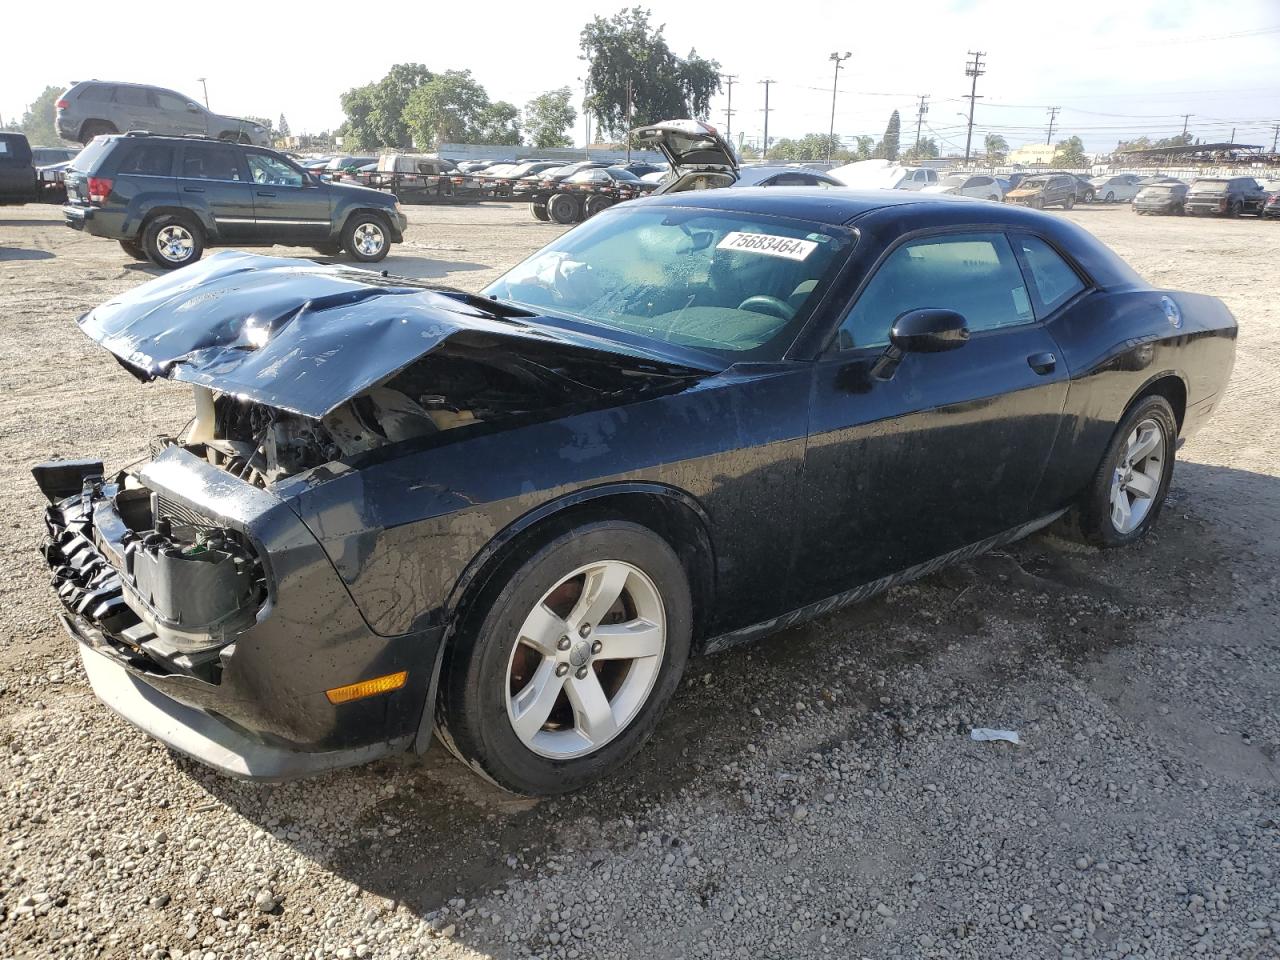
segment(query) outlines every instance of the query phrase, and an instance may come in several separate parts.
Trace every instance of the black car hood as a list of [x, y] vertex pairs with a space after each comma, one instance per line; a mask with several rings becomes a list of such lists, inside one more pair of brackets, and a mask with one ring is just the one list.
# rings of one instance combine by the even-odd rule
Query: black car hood
[[89, 311], [78, 320], [83, 331], [143, 380], [165, 377], [241, 396], [279, 409], [317, 418], [392, 376], [457, 335], [482, 334], [507, 342], [514, 353], [525, 343], [553, 344], [569, 353], [603, 355], [661, 364], [666, 370], [703, 374], [711, 371], [689, 366], [687, 360], [539, 322], [536, 316], [485, 309], [483, 298], [429, 289], [367, 271], [300, 260], [224, 252], [144, 284]]

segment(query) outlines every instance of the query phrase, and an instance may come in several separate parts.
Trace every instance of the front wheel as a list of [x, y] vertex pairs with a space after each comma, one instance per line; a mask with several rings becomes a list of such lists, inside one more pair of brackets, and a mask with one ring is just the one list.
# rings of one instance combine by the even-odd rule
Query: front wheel
[[1171, 407], [1165, 397], [1154, 395], [1141, 399], [1121, 421], [1084, 498], [1074, 511], [1077, 529], [1084, 540], [1103, 547], [1122, 546], [1141, 538], [1157, 520], [1172, 477], [1177, 431], [1176, 421]]
[[568, 194], [554, 194], [547, 200], [547, 213], [552, 221], [564, 225], [568, 225], [578, 222], [581, 218], [581, 207], [576, 198]]
[[198, 261], [203, 253], [205, 242], [203, 229], [193, 219], [179, 215], [160, 215], [151, 220], [143, 231], [142, 248], [153, 263], [166, 270], [176, 269]]
[[668, 543], [647, 528], [625, 521], [599, 521], [578, 527], [550, 541], [524, 562], [497, 573], [459, 626], [454, 644], [447, 653], [436, 711], [436, 735], [460, 760], [506, 790], [529, 795], [547, 795], [575, 790], [619, 767], [645, 743], [679, 682], [689, 652], [692, 616], [690, 590], [683, 566]]
[[1242, 206], [1240, 202], [1235, 202], [1231, 204], [1229, 211], [1229, 216], [1232, 218], [1239, 218], [1242, 213]]
[[584, 218], [590, 218], [602, 211], [613, 205], [614, 201], [610, 198], [605, 196], [589, 196], [584, 203]]
[[1068, 196], [1063, 202], [1063, 206], [1064, 210], [1070, 210], [1073, 208], [1075, 200], [1074, 196]]
[[549, 222], [549, 218], [546, 203], [536, 201], [531, 203], [531, 211], [534, 218], [541, 222]]
[[1109, 203], [1114, 202], [1115, 198], [1114, 192], [1108, 191], [1105, 196], [1104, 200]]
[[342, 232], [342, 246], [353, 259], [359, 262], [377, 262], [385, 258], [390, 246], [390, 241], [386, 224], [380, 217], [374, 214], [360, 213], [349, 218]]

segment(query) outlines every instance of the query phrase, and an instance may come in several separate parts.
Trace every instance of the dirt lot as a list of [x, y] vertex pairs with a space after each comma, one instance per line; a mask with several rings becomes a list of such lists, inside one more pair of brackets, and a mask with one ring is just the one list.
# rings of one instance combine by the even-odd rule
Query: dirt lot
[[[276, 788], [232, 783], [169, 753], [102, 709], [84, 683], [38, 559], [41, 503], [26, 471], [46, 456], [98, 453], [117, 466], [143, 453], [148, 435], [178, 430], [188, 417], [188, 390], [163, 384], [142, 388], [74, 328], [79, 313], [152, 275], [112, 244], [67, 231], [53, 207], [0, 210], [0, 560], [7, 571], [0, 599], [0, 956], [239, 957], [1103, 957], [1280, 957], [1280, 579], [1280, 278], [1280, 223], [1138, 218], [1122, 207], [1087, 207], [1065, 214], [1095, 232], [1155, 284], [1222, 296], [1241, 323], [1234, 383], [1210, 428], [1183, 449], [1161, 526], [1138, 548], [1101, 554], [1045, 534], [736, 653], [694, 662], [653, 743], [625, 773], [578, 795], [548, 802], [519, 801], [484, 784], [438, 750], [420, 763], [400, 759]], [[384, 267], [475, 289], [558, 232], [518, 207], [415, 208], [409, 238]], [[971, 742], [972, 725], [1018, 729], [1023, 745]]]

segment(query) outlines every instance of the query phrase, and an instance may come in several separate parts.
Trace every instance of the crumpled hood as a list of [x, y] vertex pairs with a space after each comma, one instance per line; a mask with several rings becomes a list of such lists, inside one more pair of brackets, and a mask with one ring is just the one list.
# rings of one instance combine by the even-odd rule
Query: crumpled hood
[[670, 359], [581, 333], [538, 325], [536, 318], [503, 319], [471, 306], [464, 299], [363, 270], [292, 259], [225, 251], [142, 285], [91, 310], [78, 320], [83, 331], [144, 380], [165, 377], [235, 394], [283, 410], [317, 418], [390, 377], [460, 333], [490, 334], [509, 340], [514, 352], [523, 340], [559, 344], [568, 350], [622, 355], [671, 364]]

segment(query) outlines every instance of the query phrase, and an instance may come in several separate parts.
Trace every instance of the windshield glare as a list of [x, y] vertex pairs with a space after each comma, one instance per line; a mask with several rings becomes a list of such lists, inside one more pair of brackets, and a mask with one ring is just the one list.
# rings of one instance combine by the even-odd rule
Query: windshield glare
[[646, 209], [616, 210], [595, 217], [518, 265], [483, 292], [546, 313], [605, 327], [625, 335], [713, 353], [730, 362], [779, 358], [823, 293], [853, 244], [853, 234], [844, 228], [737, 212], [703, 210], [689, 207], [651, 207]]

